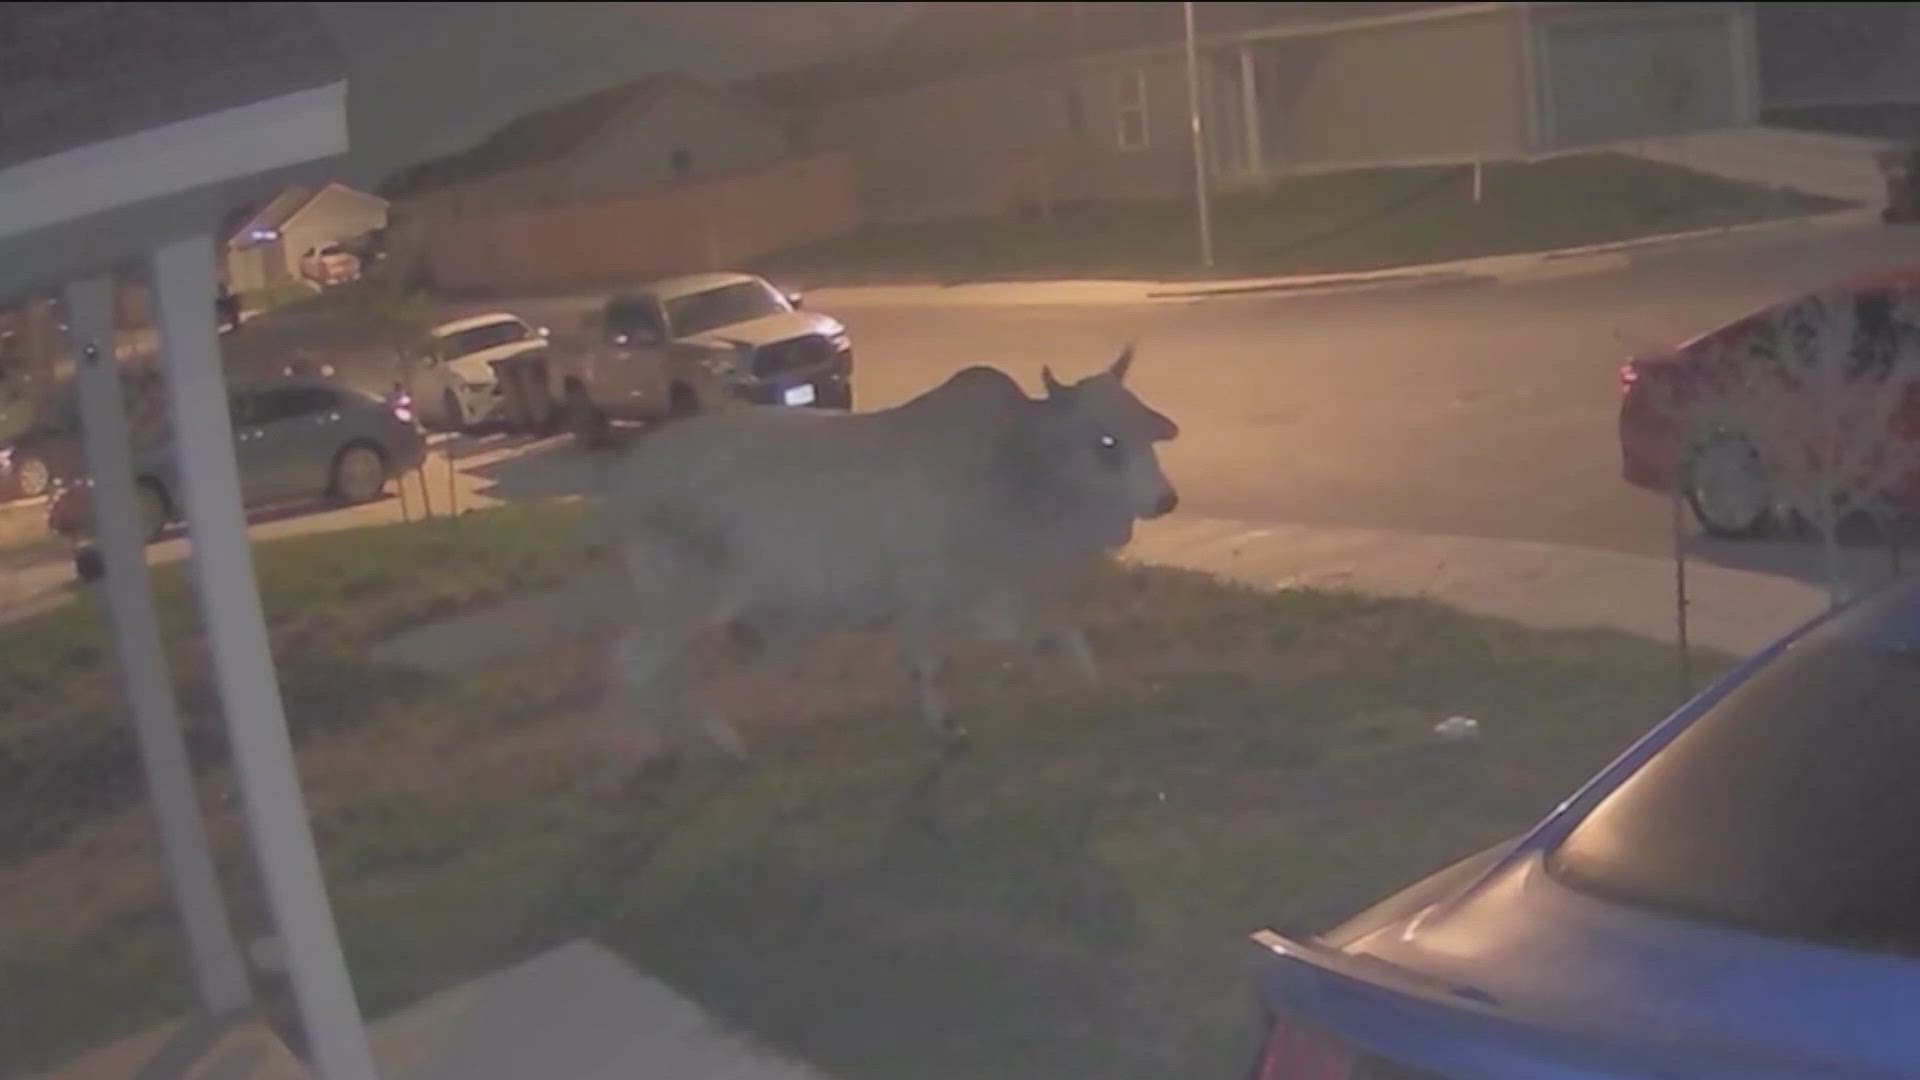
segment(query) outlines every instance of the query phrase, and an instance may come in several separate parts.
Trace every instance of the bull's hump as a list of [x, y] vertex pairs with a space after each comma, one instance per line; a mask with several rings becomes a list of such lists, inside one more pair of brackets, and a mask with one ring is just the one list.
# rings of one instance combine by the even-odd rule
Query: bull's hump
[[942, 383], [899, 406], [900, 411], [931, 417], [976, 417], [1001, 413], [1009, 415], [1030, 401], [1012, 378], [1000, 370], [984, 366], [973, 366], [958, 372]]
[[943, 384], [943, 388], [961, 392], [998, 395], [1010, 399], [1024, 400], [1025, 396], [1014, 379], [999, 369], [984, 365], [974, 365], [957, 372]]

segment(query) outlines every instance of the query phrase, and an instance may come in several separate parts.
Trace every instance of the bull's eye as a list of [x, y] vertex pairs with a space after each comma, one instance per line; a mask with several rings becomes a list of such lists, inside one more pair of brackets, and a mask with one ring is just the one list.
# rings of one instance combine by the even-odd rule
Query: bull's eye
[[1120, 443], [1112, 434], [1103, 433], [1097, 437], [1095, 445], [1096, 453], [1105, 464], [1116, 465], [1121, 461]]

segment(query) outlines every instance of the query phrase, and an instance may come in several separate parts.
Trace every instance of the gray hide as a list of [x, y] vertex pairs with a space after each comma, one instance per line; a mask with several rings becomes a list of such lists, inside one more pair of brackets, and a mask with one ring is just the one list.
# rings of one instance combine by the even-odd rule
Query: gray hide
[[733, 727], [699, 709], [686, 696], [684, 651], [700, 632], [723, 625], [742, 641], [789, 640], [836, 629], [888, 629], [898, 634], [905, 671], [922, 719], [943, 734], [960, 735], [936, 686], [948, 639], [964, 631], [1051, 647], [1090, 679], [1094, 660], [1078, 627], [1040, 617], [1043, 606], [1131, 537], [1135, 520], [1169, 513], [1178, 502], [1157, 461], [1154, 444], [1177, 436], [1174, 423], [1145, 406], [1123, 385], [1132, 347], [1106, 370], [1067, 387], [1046, 373], [1047, 397], [1030, 400], [1006, 374], [988, 367], [968, 368], [923, 395], [892, 409], [862, 415], [747, 407], [706, 414], [666, 426], [628, 451], [608, 475], [606, 512], [635, 594], [632, 629], [614, 645], [612, 659], [637, 722], [698, 728], [729, 754], [745, 753]]

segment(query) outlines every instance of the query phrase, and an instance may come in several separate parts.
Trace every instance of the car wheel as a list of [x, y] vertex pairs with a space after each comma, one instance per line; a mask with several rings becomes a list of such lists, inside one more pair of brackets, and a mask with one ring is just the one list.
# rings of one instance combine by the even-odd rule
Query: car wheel
[[445, 430], [457, 433], [466, 431], [469, 425], [464, 409], [458, 397], [452, 390], [443, 391], [442, 402], [442, 422]]
[[386, 459], [379, 449], [366, 443], [357, 443], [343, 448], [336, 456], [332, 466], [329, 488], [331, 494], [339, 501], [350, 505], [370, 502], [378, 498], [385, 489], [389, 478]]
[[30, 498], [37, 497], [46, 493], [51, 485], [51, 475], [49, 466], [43, 458], [31, 454], [16, 457], [13, 463], [13, 470], [16, 486], [20, 495]]
[[169, 498], [159, 482], [151, 478], [141, 478], [136, 485], [136, 498], [146, 542], [153, 543], [161, 538], [171, 517]]
[[590, 449], [597, 448], [605, 444], [608, 432], [608, 420], [593, 404], [589, 393], [580, 382], [568, 382], [564, 396], [564, 404], [567, 425], [574, 438], [582, 447]]
[[534, 363], [521, 373], [517, 383], [519, 406], [519, 420], [525, 433], [533, 435], [545, 435], [552, 431], [556, 423], [558, 411], [555, 407], [547, 365], [543, 363]]
[[697, 394], [689, 387], [683, 384], [675, 384], [670, 390], [668, 412], [669, 418], [679, 419], [689, 417], [699, 413], [701, 406]]
[[95, 548], [88, 546], [77, 549], [74, 554], [74, 567], [77, 578], [81, 581], [90, 583], [100, 580], [105, 574], [105, 567], [103, 558]]
[[1775, 496], [1763, 461], [1755, 445], [1745, 436], [1724, 432], [1709, 439], [1691, 456], [1686, 475], [1685, 497], [1697, 520], [1709, 535], [1726, 539], [1749, 538], [1764, 530], [1773, 513]]

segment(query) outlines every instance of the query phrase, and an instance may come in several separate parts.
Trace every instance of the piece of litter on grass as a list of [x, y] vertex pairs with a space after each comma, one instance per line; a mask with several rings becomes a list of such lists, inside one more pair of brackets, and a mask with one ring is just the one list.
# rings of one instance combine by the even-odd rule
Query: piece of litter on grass
[[1476, 719], [1462, 716], [1452, 716], [1436, 724], [1433, 729], [1435, 734], [1442, 738], [1453, 740], [1475, 737], [1479, 734], [1480, 726]]

